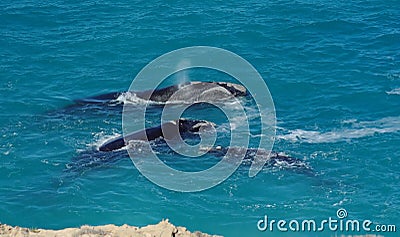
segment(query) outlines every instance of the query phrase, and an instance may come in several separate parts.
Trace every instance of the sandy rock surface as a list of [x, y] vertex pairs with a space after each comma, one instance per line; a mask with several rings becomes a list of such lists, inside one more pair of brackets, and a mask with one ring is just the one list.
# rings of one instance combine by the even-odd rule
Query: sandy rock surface
[[210, 235], [199, 232], [189, 232], [185, 227], [177, 227], [173, 225], [167, 220], [164, 220], [155, 225], [150, 225], [140, 228], [128, 225], [118, 226], [113, 225], [95, 226], [83, 226], [79, 228], [69, 228], [60, 230], [31, 229], [19, 227], [14, 227], [4, 224], [0, 224], [0, 237], [76, 237], [150, 237], [211, 237], [209, 236], [219, 237], [215, 235]]

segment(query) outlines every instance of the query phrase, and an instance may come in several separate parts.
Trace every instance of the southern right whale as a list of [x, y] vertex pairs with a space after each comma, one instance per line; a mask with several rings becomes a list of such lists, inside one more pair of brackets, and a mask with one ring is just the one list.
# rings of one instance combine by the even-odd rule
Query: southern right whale
[[[128, 97], [133, 96], [138, 98], [155, 102], [167, 102], [173, 94], [179, 90], [179, 95], [177, 99], [181, 101], [187, 101], [194, 102], [201, 99], [210, 101], [227, 98], [227, 97], [232, 96], [238, 97], [247, 95], [247, 91], [245, 87], [239, 84], [224, 82], [206, 82], [195, 81], [174, 85], [159, 89], [142, 91], [114, 92], [99, 95], [82, 99], [75, 100], [75, 103], [80, 104], [113, 104], [122, 103], [118, 99], [122, 96]], [[217, 90], [222, 88], [226, 90]], [[211, 92], [213, 96], [209, 96]]]
[[253, 148], [231, 147], [226, 147], [216, 146], [208, 149], [208, 153], [216, 156], [217, 157], [224, 157], [230, 148], [234, 153], [238, 153], [245, 152], [243, 163], [250, 163], [254, 160], [256, 156], [263, 156], [267, 161], [265, 165], [268, 166], [275, 166], [289, 168], [293, 168], [300, 169], [304, 171], [312, 171], [312, 168], [306, 163], [303, 160], [289, 156], [285, 154], [276, 152], [268, 152], [267, 150], [260, 148]]
[[[99, 147], [99, 151], [108, 152], [118, 151], [125, 146], [131, 141], [153, 141], [158, 138], [165, 139], [173, 139], [178, 136], [184, 136], [188, 134], [198, 134], [202, 128], [206, 130], [215, 124], [205, 120], [195, 120], [180, 118], [180, 119], [164, 123], [160, 125], [131, 133], [125, 136], [126, 137], [121, 136], [107, 141]], [[256, 156], [262, 156], [267, 160], [266, 165], [272, 167], [274, 166], [286, 168], [291, 168], [303, 170], [312, 173], [312, 168], [302, 160], [281, 153], [273, 152], [269, 152], [263, 149], [235, 147], [227, 147], [215, 146], [217, 147], [203, 148], [209, 154], [220, 158], [225, 156], [229, 149], [235, 154], [245, 154], [243, 162], [245, 164], [249, 164], [254, 160]], [[175, 132], [179, 130], [179, 134]], [[172, 150], [170, 153], [174, 153]]]
[[[129, 159], [130, 157], [126, 149], [121, 149], [127, 145], [124, 138], [121, 136], [114, 139], [108, 140], [99, 147], [81, 152], [67, 165], [65, 171], [69, 173], [67, 176], [83, 174], [89, 170], [101, 167], [107, 167], [119, 160]], [[246, 166], [251, 164], [256, 156], [257, 155], [265, 156], [267, 161], [264, 167], [271, 168], [275, 168], [288, 170], [304, 174], [308, 176], [315, 176], [316, 174], [313, 168], [306, 161], [285, 154], [274, 152], [269, 153], [269, 152], [261, 148], [223, 147], [218, 146], [210, 148], [202, 148], [207, 150], [207, 156], [215, 157], [217, 159], [222, 159], [229, 149], [233, 149], [233, 152], [243, 154], [242, 151], [245, 150], [245, 155], [242, 162], [242, 165]], [[148, 140], [153, 150], [158, 153], [171, 157], [170, 161], [173, 162], [173, 159], [180, 159], [176, 152], [172, 150], [164, 140], [159, 127], [152, 127], [154, 128], [146, 131], [149, 135], [149, 137], [139, 141], [134, 147], [142, 148], [141, 141]], [[188, 120], [192, 125], [187, 124], [190, 129], [186, 130], [186, 132], [182, 132], [183, 137], [188, 134], [196, 134], [201, 126], [210, 126], [207, 124], [203, 124], [202, 120], [194, 121]], [[145, 134], [142, 132], [141, 136]], [[139, 134], [138, 132], [135, 136]]]
[[201, 128], [207, 129], [213, 125], [211, 122], [204, 120], [194, 120], [181, 118], [177, 120], [169, 121], [158, 126], [153, 127], [133, 132], [124, 136], [120, 136], [116, 138], [107, 141], [99, 147], [99, 151], [112, 151], [120, 149], [126, 146], [128, 141], [150, 141], [154, 140], [158, 138], [169, 139], [174, 139], [175, 137], [190, 134], [195, 134], [199, 132]]

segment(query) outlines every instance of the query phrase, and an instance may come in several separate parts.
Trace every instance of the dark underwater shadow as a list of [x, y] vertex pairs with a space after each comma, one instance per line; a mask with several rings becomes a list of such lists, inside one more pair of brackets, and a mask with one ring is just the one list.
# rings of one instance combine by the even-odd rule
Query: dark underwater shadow
[[[96, 148], [91, 148], [91, 149], [78, 153], [66, 166], [61, 177], [62, 183], [67, 182], [71, 182], [75, 179], [84, 176], [89, 172], [100, 171], [101, 169], [116, 166], [117, 162], [130, 159], [128, 152], [126, 149], [105, 152], [100, 151]], [[207, 165], [212, 166], [220, 161], [223, 157], [226, 151], [218, 152], [211, 150], [202, 156], [193, 158], [183, 157], [170, 148], [166, 142], [162, 139], [157, 139], [156, 141], [152, 141], [151, 144], [152, 149], [160, 158], [164, 163], [173, 168], [179, 166], [184, 167], [189, 166], [187, 162], [203, 162], [201, 163], [196, 163], [202, 168], [194, 171], [199, 171], [208, 168], [202, 163], [206, 161]], [[272, 153], [271, 157], [265, 164], [264, 169], [284, 170], [312, 177], [318, 176], [316, 172], [308, 163], [301, 159], [295, 158], [285, 155], [276, 153]], [[248, 149], [240, 167], [245, 169], [238, 169], [238, 172], [248, 171], [255, 157], [256, 149]]]

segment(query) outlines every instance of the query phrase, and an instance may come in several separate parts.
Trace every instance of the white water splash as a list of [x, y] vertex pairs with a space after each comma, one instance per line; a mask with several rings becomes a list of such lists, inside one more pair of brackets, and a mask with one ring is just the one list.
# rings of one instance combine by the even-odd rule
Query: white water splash
[[287, 131], [286, 134], [278, 135], [277, 138], [294, 142], [317, 143], [333, 143], [347, 141], [364, 137], [372, 136], [376, 134], [391, 133], [400, 132], [400, 117], [388, 117], [373, 121], [363, 121], [359, 122], [355, 120], [347, 120], [345, 124], [350, 124], [353, 126], [350, 128], [346, 128], [334, 130], [326, 132], [314, 131], [298, 129], [292, 130]]
[[[106, 142], [112, 139], [114, 139], [122, 135], [114, 130], [112, 134], [105, 134], [105, 132], [103, 131], [101, 132], [95, 133], [93, 134], [94, 138], [94, 141], [90, 143], [86, 144], [87, 148], [94, 148], [97, 150]], [[87, 150], [85, 149], [80, 149], [82, 150], [77, 150], [77, 152], [81, 152]]]
[[157, 104], [166, 104], [163, 102], [152, 101], [150, 100], [148, 101], [144, 99], [138, 97], [135, 93], [131, 92], [128, 91], [121, 94], [115, 101], [123, 104], [131, 104], [138, 105]]
[[400, 88], [396, 88], [390, 91], [387, 91], [385, 92], [389, 95], [400, 95]]

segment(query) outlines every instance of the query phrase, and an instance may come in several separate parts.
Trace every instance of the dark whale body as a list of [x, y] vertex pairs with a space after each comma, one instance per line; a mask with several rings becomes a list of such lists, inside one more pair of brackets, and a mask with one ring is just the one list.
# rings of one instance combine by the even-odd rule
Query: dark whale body
[[225, 156], [228, 151], [228, 149], [232, 149], [234, 153], [239, 153], [245, 150], [244, 163], [251, 163], [256, 156], [262, 156], [263, 158], [267, 158], [266, 166], [271, 166], [271, 167], [275, 166], [280, 167], [294, 168], [298, 168], [304, 171], [312, 171], [312, 168], [306, 163], [303, 160], [286, 155], [280, 153], [274, 152], [270, 153], [263, 149], [248, 148], [234, 147], [229, 148], [227, 147], [223, 147], [217, 146], [219, 147], [214, 147], [209, 150], [208, 153], [212, 154], [217, 157], [221, 157]]
[[180, 100], [184, 100], [193, 99], [194, 93], [199, 94], [214, 88], [222, 87], [226, 89], [230, 94], [236, 97], [242, 96], [246, 96], [247, 92], [246, 88], [238, 84], [233, 83], [221, 82], [200, 82], [197, 81], [193, 82], [184, 83], [179, 85], [174, 85], [159, 89], [154, 90], [127, 92], [114, 92], [81, 99], [74, 101], [78, 104], [113, 104], [118, 103], [117, 99], [125, 93], [132, 93], [139, 98], [156, 102], [167, 102], [175, 92], [188, 85], [191, 93], [186, 93], [181, 96]]
[[[205, 126], [209, 126], [212, 124], [210, 122], [203, 120], [191, 120], [182, 118], [177, 120], [168, 122], [161, 125], [134, 132], [127, 135], [125, 137], [121, 136], [118, 137], [105, 142], [104, 144], [99, 147], [99, 151], [112, 151], [120, 149], [127, 145], [126, 141], [136, 140], [147, 141], [151, 141], [157, 139], [157, 138], [172, 139], [177, 136], [181, 136], [189, 133], [193, 134], [199, 132], [200, 128]], [[175, 133], [179, 131], [179, 134]]]
[[[127, 151], [120, 149], [126, 146], [129, 141], [134, 140], [151, 141], [156, 140], [157, 144], [160, 142], [156, 138], [168, 139], [178, 135], [197, 134], [202, 126], [210, 126], [210, 122], [203, 120], [196, 120], [180, 119], [157, 126], [134, 132], [127, 135], [125, 137], [121, 136], [107, 141], [98, 148], [98, 150], [93, 150], [82, 153], [72, 163], [67, 165], [68, 170], [74, 172], [83, 172], [85, 169], [100, 166], [124, 158], [129, 157]], [[242, 86], [234, 83], [216, 82], [191, 82], [183, 84], [171, 86], [155, 90], [132, 92], [114, 92], [95, 96], [74, 101], [77, 103], [66, 108], [74, 109], [82, 107], [84, 112], [88, 108], [94, 108], [102, 111], [103, 106], [109, 105], [114, 107], [120, 109], [119, 105], [124, 104], [118, 99], [126, 93], [134, 93], [138, 98], [157, 102], [166, 102], [179, 90], [185, 86], [192, 86], [178, 98], [185, 101], [198, 94], [204, 92], [211, 92], [204, 97], [213, 101], [214, 97], [209, 98], [209, 95], [214, 93], [213, 88], [223, 87], [232, 95], [236, 97], [248, 95], [246, 89]], [[313, 169], [302, 160], [292, 157], [274, 152], [270, 153], [264, 150], [248, 148], [230, 148], [235, 150], [246, 149], [243, 163], [248, 164], [252, 162], [257, 155], [268, 156], [266, 166], [274, 166], [292, 168], [303, 170], [307, 173], [314, 174]], [[215, 147], [208, 150], [208, 153], [216, 157], [224, 157], [229, 148]], [[169, 126], [178, 128], [179, 134], [173, 133], [163, 134], [163, 126]], [[161, 152], [170, 153], [164, 150]]]
[[[184, 136], [188, 134], [198, 134], [201, 127], [206, 128], [212, 125], [211, 122], [204, 120], [193, 120], [181, 118], [177, 120], [168, 122], [161, 125], [134, 132], [127, 135], [125, 137], [121, 136], [107, 141], [99, 147], [99, 150], [105, 152], [116, 151], [126, 146], [128, 141], [150, 141], [158, 139], [156, 138], [172, 139], [178, 136]], [[279, 153], [275, 152], [270, 153], [263, 149], [235, 147], [223, 147], [217, 146], [207, 150], [207, 153], [217, 157], [224, 157], [227, 153], [229, 148], [235, 154], [245, 154], [244, 159], [244, 163], [252, 163], [256, 156], [261, 156], [267, 160], [266, 165], [271, 166], [298, 168], [304, 170], [313, 171], [303, 160]]]
[[[207, 128], [211, 123], [204, 120], [196, 120], [181, 119], [165, 123], [159, 126], [149, 128], [131, 133], [124, 137], [120, 136], [111, 140], [107, 141], [99, 147], [99, 151], [106, 152], [116, 151], [126, 146], [127, 142], [136, 140], [147, 141], [157, 140], [157, 138], [172, 139], [177, 136], [183, 136], [189, 134], [197, 134], [200, 130], [201, 127]], [[263, 149], [232, 147], [222, 147], [218, 146], [207, 149], [207, 153], [217, 157], [224, 157], [227, 153], [229, 148], [235, 154], [245, 154], [243, 162], [245, 164], [251, 164], [257, 155], [267, 159], [266, 166], [271, 167], [290, 168], [299, 169], [308, 172], [312, 175], [312, 168], [306, 163], [303, 160], [279, 153], [275, 152], [270, 153]], [[179, 134], [174, 133], [174, 128], [179, 130]]]

